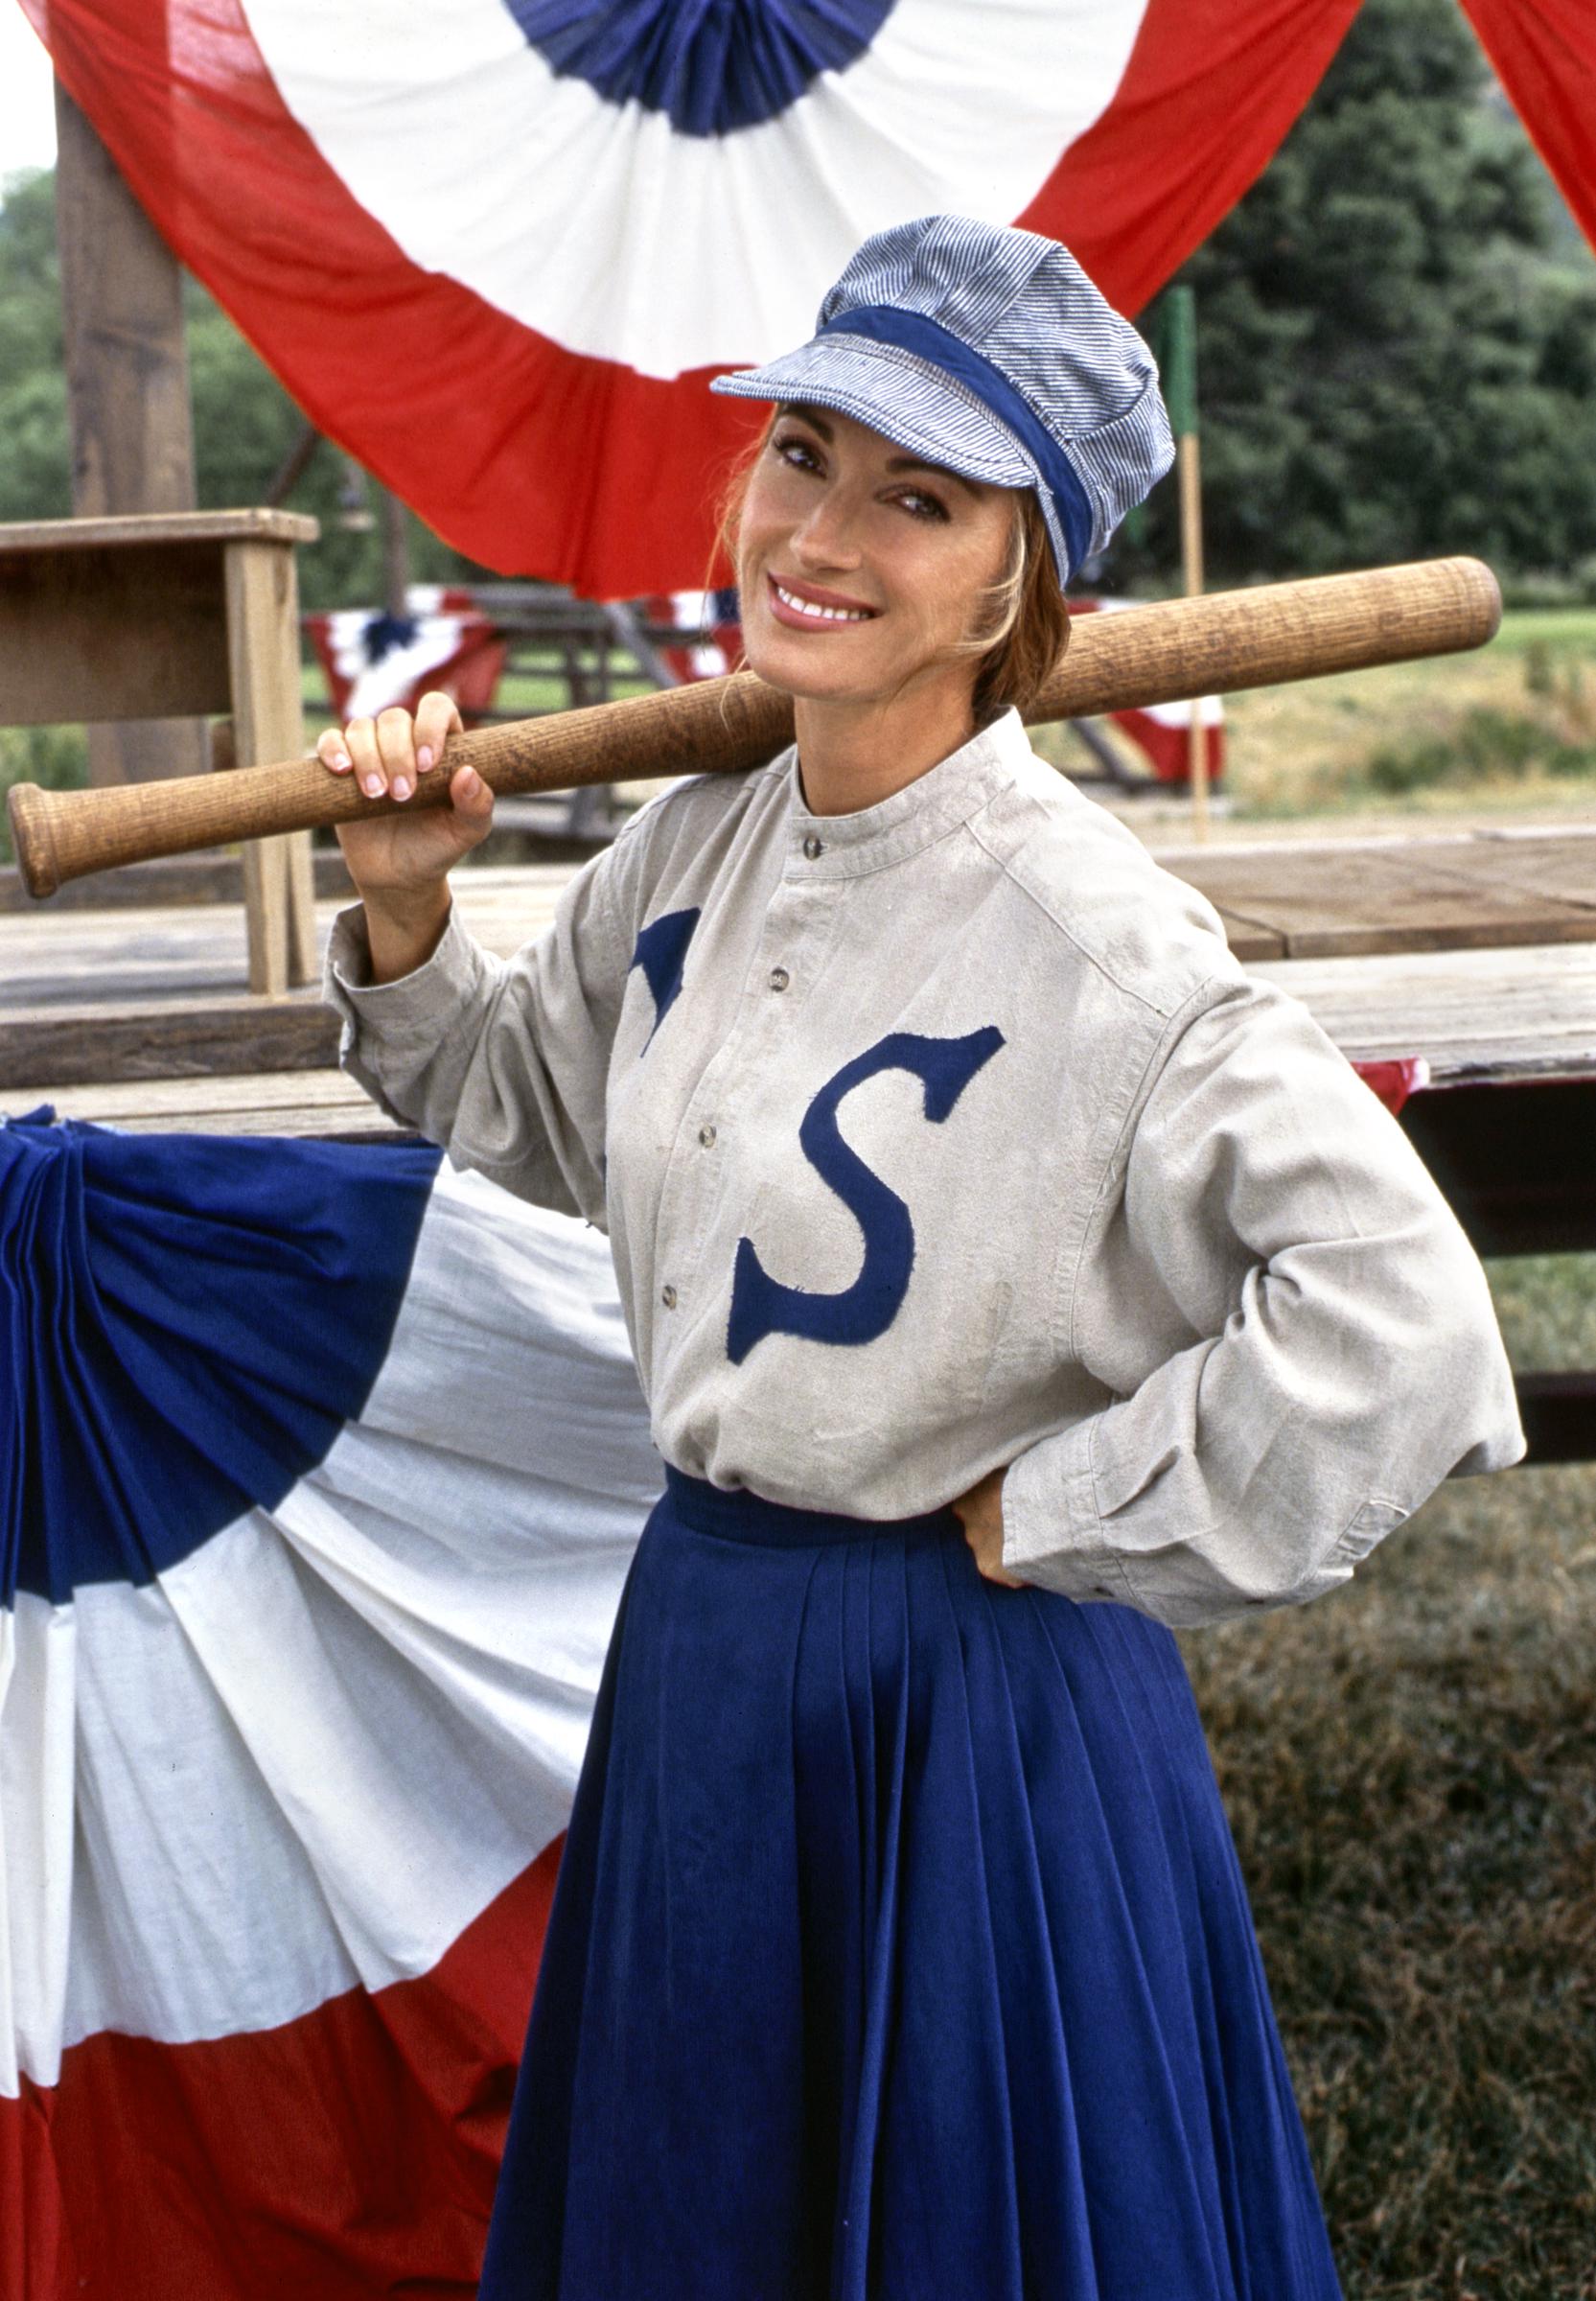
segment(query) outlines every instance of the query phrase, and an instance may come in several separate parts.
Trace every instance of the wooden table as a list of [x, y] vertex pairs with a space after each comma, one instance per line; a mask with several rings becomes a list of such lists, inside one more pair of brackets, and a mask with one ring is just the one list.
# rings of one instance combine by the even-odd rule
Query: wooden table
[[[246, 510], [66, 520], [0, 525], [0, 723], [16, 726], [226, 716], [230, 725], [231, 764], [247, 765], [292, 757], [303, 750], [295, 547], [319, 533], [315, 520], [281, 510]], [[248, 988], [267, 995], [314, 979], [309, 834], [249, 842], [244, 853]]]

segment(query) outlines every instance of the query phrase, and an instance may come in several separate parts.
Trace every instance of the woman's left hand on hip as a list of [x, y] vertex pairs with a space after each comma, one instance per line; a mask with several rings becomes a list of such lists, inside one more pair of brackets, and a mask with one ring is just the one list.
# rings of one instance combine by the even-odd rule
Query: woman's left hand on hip
[[963, 1524], [966, 1540], [983, 1576], [1015, 1590], [1028, 1586], [1004, 1569], [1002, 1495], [1006, 1469], [1002, 1467], [988, 1474], [951, 1506]]

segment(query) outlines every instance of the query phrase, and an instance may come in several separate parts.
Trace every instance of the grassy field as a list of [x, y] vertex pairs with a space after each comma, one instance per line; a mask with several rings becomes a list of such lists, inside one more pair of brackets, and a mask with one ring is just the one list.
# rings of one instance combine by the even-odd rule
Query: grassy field
[[[1348, 2301], [1596, 2301], [1596, 1463], [1526, 1469], [1447, 1482], [1370, 1557], [1349, 1587], [1307, 1607], [1180, 1635], [1232, 1822]], [[1596, 1364], [1596, 1255], [1510, 1259], [1487, 1265], [1510, 1355], [1521, 1370]]]

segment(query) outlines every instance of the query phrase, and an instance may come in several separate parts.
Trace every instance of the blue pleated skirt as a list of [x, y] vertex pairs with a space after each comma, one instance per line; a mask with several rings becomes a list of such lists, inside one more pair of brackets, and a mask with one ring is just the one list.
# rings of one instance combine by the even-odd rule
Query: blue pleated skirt
[[671, 1473], [635, 1555], [609, 1649], [553, 1903], [479, 2288], [493, 2301], [1340, 2301], [1339, 2288], [1237, 1857], [1185, 1666], [1169, 1630], [1132, 1610], [983, 1579], [952, 1511], [887, 1524], [790, 1508]]

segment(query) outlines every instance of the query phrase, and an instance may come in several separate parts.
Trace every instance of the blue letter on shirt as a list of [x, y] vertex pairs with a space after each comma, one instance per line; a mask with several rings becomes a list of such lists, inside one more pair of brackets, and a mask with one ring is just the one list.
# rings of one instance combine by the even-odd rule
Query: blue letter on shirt
[[799, 1129], [799, 1143], [811, 1166], [846, 1205], [860, 1225], [866, 1243], [862, 1267], [853, 1284], [836, 1293], [813, 1292], [775, 1282], [765, 1270], [750, 1238], [737, 1243], [727, 1350], [732, 1363], [741, 1363], [763, 1337], [777, 1332], [833, 1344], [864, 1344], [888, 1330], [905, 1300], [914, 1253], [914, 1234], [908, 1207], [843, 1140], [837, 1122], [838, 1107], [851, 1089], [886, 1071], [905, 1070], [923, 1081], [925, 1117], [934, 1124], [944, 1121], [973, 1078], [1005, 1042], [1001, 1031], [990, 1025], [960, 1038], [940, 1038], [901, 1032], [890, 1034], [838, 1071], [810, 1103]]
[[641, 1051], [645, 1051], [682, 988], [684, 957], [700, 916], [698, 907], [659, 916], [638, 933], [630, 970], [641, 967], [655, 1005], [657, 1017]]

